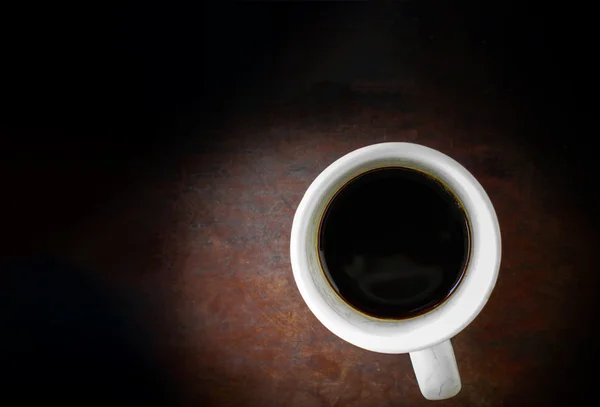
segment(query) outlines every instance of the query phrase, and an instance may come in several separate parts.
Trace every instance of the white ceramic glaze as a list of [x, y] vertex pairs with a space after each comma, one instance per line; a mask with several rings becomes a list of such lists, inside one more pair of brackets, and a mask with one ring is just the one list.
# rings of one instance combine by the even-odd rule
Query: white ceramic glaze
[[440, 400], [449, 398], [455, 396], [461, 389], [461, 382], [456, 361], [451, 343], [449, 340], [425, 349], [409, 353], [420, 389], [425, 398], [432, 400]]
[[[425, 397], [432, 399], [450, 398], [460, 390], [460, 379], [449, 340], [468, 325], [482, 309], [490, 295], [497, 279], [501, 255], [501, 243], [499, 225], [492, 203], [481, 185], [463, 166], [443, 153], [424, 146], [408, 143], [383, 143], [362, 148], [345, 155], [326, 168], [310, 185], [297, 209], [292, 226], [290, 249], [291, 262], [296, 283], [301, 294], [308, 306], [321, 323], [339, 337], [361, 348], [382, 353], [414, 353], [411, 357], [421, 389]], [[422, 170], [438, 178], [456, 194], [463, 204], [471, 226], [471, 253], [468, 266], [462, 281], [456, 291], [442, 304], [426, 314], [406, 320], [384, 320], [371, 317], [357, 311], [341, 299], [328, 283], [319, 261], [317, 242], [319, 224], [327, 205], [339, 189], [349, 180], [371, 169], [389, 166], [400, 166]], [[433, 358], [431, 349], [436, 350]]]

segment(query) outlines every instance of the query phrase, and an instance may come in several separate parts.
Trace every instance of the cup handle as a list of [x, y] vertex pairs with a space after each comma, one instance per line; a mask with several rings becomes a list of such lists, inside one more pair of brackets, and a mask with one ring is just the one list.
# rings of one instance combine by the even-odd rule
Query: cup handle
[[450, 398], [456, 395], [461, 389], [461, 381], [453, 349], [450, 340], [448, 340], [429, 348], [410, 353], [411, 360], [420, 389], [424, 397], [429, 400], [441, 400]]

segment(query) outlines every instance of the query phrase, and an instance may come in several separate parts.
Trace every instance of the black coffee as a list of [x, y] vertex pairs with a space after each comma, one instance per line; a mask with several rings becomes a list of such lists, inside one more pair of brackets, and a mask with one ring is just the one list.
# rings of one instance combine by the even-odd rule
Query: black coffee
[[438, 181], [425, 173], [411, 169], [391, 167], [374, 170], [363, 174], [348, 183], [338, 192], [329, 205], [321, 223], [319, 233], [319, 245], [322, 262], [331, 284], [350, 305], [367, 314], [381, 318], [402, 319], [422, 314], [434, 308], [450, 296], [460, 282], [468, 259], [470, 243], [468, 222], [462, 207], [455, 196]]

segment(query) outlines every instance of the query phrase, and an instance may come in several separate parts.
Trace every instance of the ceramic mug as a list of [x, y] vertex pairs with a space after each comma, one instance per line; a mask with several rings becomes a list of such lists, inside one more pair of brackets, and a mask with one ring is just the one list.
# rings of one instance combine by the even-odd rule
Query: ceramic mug
[[[361, 148], [342, 157], [329, 166], [313, 181], [299, 204], [293, 221], [290, 246], [291, 262], [295, 280], [301, 294], [310, 309], [322, 324], [337, 336], [354, 345], [372, 351], [392, 354], [409, 353], [420, 389], [425, 398], [435, 400], [451, 398], [461, 390], [461, 381], [450, 339], [466, 327], [480, 312], [489, 298], [497, 279], [501, 257], [501, 241], [499, 225], [493, 205], [480, 183], [457, 161], [434, 149], [412, 143], [382, 143]], [[397, 320], [380, 319], [361, 313], [347, 303], [330, 285], [320, 263], [317, 242], [321, 220], [328, 205], [335, 195], [348, 181], [370, 170], [382, 167], [403, 167], [421, 170], [435, 177], [452, 190], [462, 203], [470, 226], [471, 252], [461, 283], [449, 298], [427, 313], [412, 318]]]

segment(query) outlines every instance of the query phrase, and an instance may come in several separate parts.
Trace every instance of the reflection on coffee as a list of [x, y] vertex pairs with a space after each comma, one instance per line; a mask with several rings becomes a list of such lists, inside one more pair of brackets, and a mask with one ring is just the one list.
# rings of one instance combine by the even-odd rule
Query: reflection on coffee
[[468, 260], [470, 243], [468, 220], [458, 199], [440, 182], [424, 172], [400, 167], [388, 167], [370, 171], [355, 178], [340, 189], [327, 208], [319, 229], [319, 247], [322, 265], [331, 284], [345, 301], [355, 308], [367, 314], [384, 319], [403, 319], [422, 314], [436, 307], [452, 294], [461, 281]]

